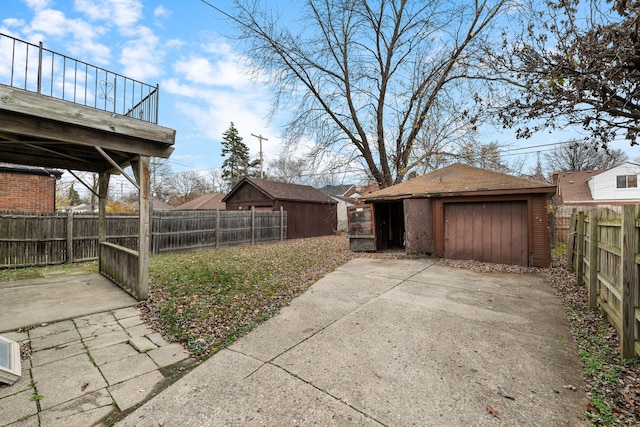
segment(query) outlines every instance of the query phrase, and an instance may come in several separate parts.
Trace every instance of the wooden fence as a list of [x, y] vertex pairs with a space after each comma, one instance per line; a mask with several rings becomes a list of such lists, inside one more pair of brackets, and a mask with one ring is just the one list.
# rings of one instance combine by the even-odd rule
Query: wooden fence
[[[38, 215], [8, 213], [0, 214], [0, 268], [49, 265], [98, 259], [98, 214], [64, 212]], [[157, 253], [272, 242], [286, 239], [287, 216], [285, 211], [211, 211], [153, 211], [151, 223], [151, 252]], [[139, 222], [137, 214], [107, 214], [107, 243], [137, 251]]]
[[585, 285], [588, 290], [590, 308], [601, 307], [607, 314], [610, 321], [618, 331], [621, 339], [621, 353], [624, 358], [630, 359], [640, 355], [640, 205], [622, 206], [621, 213], [608, 209], [593, 209], [586, 214], [582, 211], [572, 213], [568, 243], [568, 261], [576, 272], [578, 285]]
[[572, 214], [575, 210], [585, 212], [585, 214], [594, 209], [607, 208], [620, 213], [621, 211], [621, 206], [607, 205], [586, 205], [578, 206], [562, 205], [555, 208], [549, 219], [551, 234], [551, 243], [554, 244], [565, 243], [568, 241], [570, 224], [571, 222]]

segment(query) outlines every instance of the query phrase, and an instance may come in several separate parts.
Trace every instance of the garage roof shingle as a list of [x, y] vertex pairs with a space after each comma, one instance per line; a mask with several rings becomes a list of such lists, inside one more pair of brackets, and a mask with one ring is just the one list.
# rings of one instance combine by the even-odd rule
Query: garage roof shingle
[[530, 190], [535, 192], [546, 191], [550, 193], [555, 193], [555, 186], [543, 182], [514, 176], [494, 171], [478, 168], [471, 166], [457, 163], [432, 172], [363, 196], [363, 200], [393, 199], [444, 195], [479, 192], [495, 192], [519, 190], [523, 192]]

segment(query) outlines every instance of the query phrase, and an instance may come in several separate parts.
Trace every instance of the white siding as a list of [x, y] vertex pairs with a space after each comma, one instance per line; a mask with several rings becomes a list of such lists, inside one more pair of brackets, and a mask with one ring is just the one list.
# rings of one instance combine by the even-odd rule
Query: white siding
[[640, 165], [629, 163], [624, 164], [604, 172], [589, 179], [588, 183], [594, 200], [610, 200], [614, 201], [621, 200], [635, 200], [640, 201], [640, 187], [630, 188], [617, 188], [617, 176], [624, 175], [636, 175], [639, 186], [640, 184]]

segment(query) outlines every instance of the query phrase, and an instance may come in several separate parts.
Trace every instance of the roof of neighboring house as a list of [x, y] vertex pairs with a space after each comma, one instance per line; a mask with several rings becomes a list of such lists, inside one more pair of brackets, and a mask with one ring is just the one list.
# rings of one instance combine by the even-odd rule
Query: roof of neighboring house
[[[150, 200], [151, 209], [157, 211], [164, 211], [173, 209], [172, 206], [159, 199], [152, 197]], [[140, 202], [136, 201], [132, 203], [131, 202], [131, 206], [135, 211], [139, 210], [139, 203]]]
[[355, 186], [352, 184], [348, 184], [344, 185], [328, 185], [322, 188], [318, 189], [329, 196], [341, 196], [346, 197], [350, 195], [349, 192], [352, 193], [355, 191]]
[[52, 176], [58, 178], [62, 177], [63, 171], [56, 169], [46, 168], [42, 167], [26, 166], [7, 163], [0, 163], [0, 172], [4, 172], [35, 175]]
[[361, 201], [356, 198], [341, 196], [331, 196], [334, 200], [339, 201], [343, 201], [345, 204], [350, 205], [356, 205], [361, 204]]
[[322, 203], [336, 203], [333, 199], [321, 191], [313, 187], [309, 186], [249, 177], [245, 177], [221, 200], [225, 203], [242, 185], [251, 185], [263, 193], [269, 198], [273, 200], [283, 200]]
[[559, 172], [554, 174], [554, 183], [557, 184], [557, 204], [563, 204], [588, 201], [594, 200], [593, 198], [587, 181], [593, 177], [606, 171], [604, 170], [588, 170], [586, 171], [573, 171]]
[[221, 193], [213, 193], [204, 195], [178, 206], [179, 207], [171, 208], [174, 210], [212, 210], [216, 209], [221, 210], [226, 210], [226, 204], [221, 200], [226, 196]]
[[462, 164], [456, 163], [438, 170], [362, 196], [361, 200], [415, 198], [420, 197], [483, 194], [518, 193], [554, 193], [556, 187], [547, 183], [515, 176]]

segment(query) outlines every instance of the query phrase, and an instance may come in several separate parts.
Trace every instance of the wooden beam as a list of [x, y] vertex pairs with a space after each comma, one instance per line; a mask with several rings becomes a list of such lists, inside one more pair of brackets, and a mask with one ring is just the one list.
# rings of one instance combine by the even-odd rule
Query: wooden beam
[[137, 161], [132, 162], [132, 167], [138, 183], [139, 189], [139, 240], [138, 251], [139, 255], [138, 260], [138, 274], [137, 287], [135, 295], [138, 300], [142, 300], [148, 298], [148, 284], [149, 276], [148, 276], [150, 244], [150, 208], [149, 185], [149, 156], [141, 156]]
[[105, 131], [91, 127], [93, 123], [87, 122], [82, 126], [29, 115], [19, 114], [0, 109], [0, 132], [7, 132], [34, 139], [45, 139], [83, 146], [100, 146], [105, 149], [138, 155], [145, 155], [168, 158], [174, 149], [169, 144], [159, 144], [147, 139], [141, 139], [114, 131]]
[[136, 181], [131, 178], [108, 154], [103, 150], [99, 147], [95, 147], [95, 148], [108, 162], [128, 180], [136, 189], [140, 190]]
[[109, 173], [101, 173], [99, 176], [98, 195], [99, 193], [98, 231], [99, 239], [98, 247], [99, 269], [102, 272], [103, 263], [102, 262], [101, 243], [106, 242], [107, 231], [106, 224], [106, 209], [108, 190], [110, 176]]
[[87, 163], [80, 163], [75, 160], [31, 155], [27, 154], [19, 154], [0, 151], [0, 162], [19, 164], [29, 166], [38, 166], [52, 168], [69, 169], [96, 172], [102, 172], [111, 168], [110, 164], [105, 161], [94, 161]]
[[37, 94], [3, 85], [0, 85], [0, 110], [5, 110], [14, 113], [18, 113], [49, 120], [86, 127], [88, 126], [106, 132], [114, 132], [132, 137], [151, 141], [165, 145], [172, 145], [175, 141], [175, 130], [144, 121], [121, 115]]

